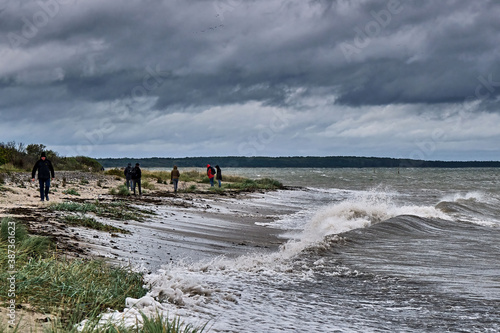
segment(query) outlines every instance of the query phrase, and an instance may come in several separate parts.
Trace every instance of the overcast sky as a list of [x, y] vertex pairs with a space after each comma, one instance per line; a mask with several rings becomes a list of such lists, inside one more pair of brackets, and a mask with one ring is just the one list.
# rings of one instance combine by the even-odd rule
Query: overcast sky
[[106, 0], [0, 0], [0, 142], [40, 143], [64, 156], [84, 155], [98, 157], [271, 156], [369, 156], [442, 160], [500, 160], [500, 22], [500, 1], [354, 0], [257, 0], [253, 1], [233, 0]]

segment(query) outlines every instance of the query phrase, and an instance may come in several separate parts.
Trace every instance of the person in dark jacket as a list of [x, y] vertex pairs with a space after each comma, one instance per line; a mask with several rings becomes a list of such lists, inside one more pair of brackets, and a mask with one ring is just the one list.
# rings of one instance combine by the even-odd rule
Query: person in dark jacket
[[180, 173], [175, 164], [171, 173], [171, 182], [173, 183], [174, 187], [174, 193], [178, 192], [177, 191], [178, 183], [180, 177]]
[[141, 180], [142, 174], [139, 163], [136, 163], [134, 168], [132, 169], [131, 174], [131, 184], [134, 195], [136, 195], [136, 186], [138, 186], [139, 195], [142, 195], [141, 186]]
[[40, 194], [41, 202], [45, 200], [49, 201], [49, 196], [50, 180], [55, 178], [54, 168], [50, 160], [47, 159], [45, 152], [42, 152], [39, 160], [35, 164], [32, 171], [32, 181], [34, 181], [36, 172], [38, 171], [38, 177], [40, 188]]
[[216, 165], [215, 167], [216, 171], [216, 180], [217, 178], [219, 189], [221, 186], [222, 176], [220, 167], [218, 166], [220, 165]]
[[124, 174], [126, 178], [126, 182], [127, 190], [130, 190], [131, 182], [131, 174], [133, 167], [132, 169], [131, 163], [128, 163], [128, 164], [124, 171]]
[[207, 175], [209, 179], [212, 188], [214, 186], [214, 182], [215, 170], [214, 168], [209, 165], [211, 164], [207, 164]]

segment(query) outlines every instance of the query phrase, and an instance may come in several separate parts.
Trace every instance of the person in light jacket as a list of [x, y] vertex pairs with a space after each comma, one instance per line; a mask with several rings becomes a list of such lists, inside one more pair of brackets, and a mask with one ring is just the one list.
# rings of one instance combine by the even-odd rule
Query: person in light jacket
[[171, 172], [171, 182], [173, 183], [174, 187], [174, 193], [178, 192], [177, 191], [180, 174], [179, 169], [178, 171], [177, 166], [174, 165], [173, 169]]

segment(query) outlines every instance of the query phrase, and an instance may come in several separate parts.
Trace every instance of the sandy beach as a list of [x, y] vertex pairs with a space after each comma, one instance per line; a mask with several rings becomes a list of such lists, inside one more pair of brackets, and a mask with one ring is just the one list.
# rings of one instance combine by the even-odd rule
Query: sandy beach
[[[0, 197], [0, 217], [9, 216], [25, 223], [31, 233], [50, 237], [56, 242], [59, 249], [68, 256], [103, 257], [119, 262], [140, 266], [147, 270], [154, 270], [164, 263], [177, 260], [198, 260], [206, 256], [225, 255], [231, 256], [248, 252], [252, 248], [258, 248], [274, 250], [284, 241], [278, 237], [279, 231], [257, 225], [256, 222], [268, 222], [282, 212], [275, 207], [248, 204], [248, 197], [258, 197], [259, 193], [238, 193], [228, 190], [221, 193], [208, 192], [209, 184], [196, 184], [198, 189], [197, 193], [173, 193], [173, 186], [149, 181], [154, 184], [154, 189], [143, 189], [143, 195], [119, 196], [110, 194], [110, 189], [116, 188], [125, 181], [115, 176], [83, 172], [62, 171], [57, 173], [55, 179], [51, 181], [50, 201], [41, 202], [39, 196], [38, 181], [32, 182], [29, 173], [13, 173], [6, 177]], [[68, 201], [93, 203], [97, 201], [105, 203], [121, 201], [127, 204], [151, 212], [150, 217], [142, 221], [115, 220], [111, 218], [95, 218], [101, 222], [127, 230], [130, 234], [120, 234], [89, 229], [84, 227], [69, 226], [61, 222], [61, 215], [69, 213], [50, 210], [49, 205]], [[191, 185], [180, 182], [179, 189], [185, 188]], [[65, 193], [70, 189], [74, 190], [78, 195]]]
[[[110, 194], [110, 190], [124, 183], [119, 177], [98, 173], [63, 171], [56, 173], [56, 178], [51, 182], [50, 201], [40, 202], [38, 181], [32, 182], [28, 172], [6, 174], [0, 195], [0, 218], [11, 217], [27, 226], [30, 233], [51, 238], [57, 245], [58, 253], [63, 256], [79, 258], [103, 258], [112, 263], [131, 267], [145, 273], [156, 272], [162, 265], [180, 261], [197, 261], [222, 256], [231, 257], [257, 251], [275, 251], [285, 240], [279, 237], [279, 230], [257, 225], [261, 222], [269, 222], [284, 212], [280, 208], [252, 203], [252, 199], [257, 201], [262, 192], [240, 193], [227, 190], [221, 193], [210, 192], [208, 184], [196, 184], [198, 191], [194, 193], [173, 193], [173, 186], [159, 183], [151, 179], [154, 189], [143, 189], [143, 195], [119, 196]], [[128, 206], [140, 208], [148, 216], [140, 221], [91, 216], [98, 221], [127, 231], [128, 233], [107, 232], [65, 224], [62, 218], [70, 213], [50, 209], [51, 205], [64, 202], [103, 203], [123, 202]], [[27, 304], [20, 311], [24, 317], [23, 322], [46, 322], [48, 316], [30, 311]], [[180, 182], [179, 189], [188, 188], [191, 184]]]

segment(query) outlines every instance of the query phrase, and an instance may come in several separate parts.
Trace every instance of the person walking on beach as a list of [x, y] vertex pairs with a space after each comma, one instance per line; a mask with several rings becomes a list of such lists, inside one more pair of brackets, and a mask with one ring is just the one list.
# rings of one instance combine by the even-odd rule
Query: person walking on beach
[[180, 174], [180, 173], [178, 170], [176, 165], [174, 165], [173, 169], [171, 172], [171, 182], [173, 183], [174, 187], [174, 193], [178, 192], [177, 191]]
[[131, 174], [133, 167], [132, 169], [131, 163], [128, 163], [127, 167], [125, 168], [124, 173], [126, 180], [127, 191], [128, 190], [130, 190], [131, 184]]
[[49, 201], [49, 196], [50, 180], [55, 178], [54, 168], [50, 160], [47, 159], [45, 152], [42, 152], [39, 160], [35, 164], [32, 171], [32, 181], [34, 181], [36, 172], [38, 171], [38, 177], [40, 189], [40, 194], [41, 202], [45, 200]]
[[142, 174], [139, 163], [136, 163], [134, 168], [132, 169], [131, 174], [131, 183], [133, 194], [136, 195], [136, 187], [138, 187], [139, 196], [140, 195], [142, 195], [141, 186], [141, 180]]
[[218, 182], [218, 186], [220, 189], [221, 185], [222, 177], [221, 170], [219, 166], [220, 165], [216, 165], [215, 167], [216, 171], [216, 178]]
[[215, 170], [210, 164], [207, 164], [207, 175], [209, 179], [212, 188], [214, 186], [214, 182]]

